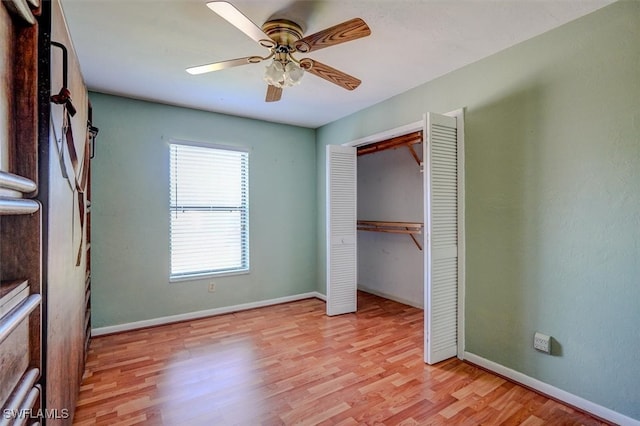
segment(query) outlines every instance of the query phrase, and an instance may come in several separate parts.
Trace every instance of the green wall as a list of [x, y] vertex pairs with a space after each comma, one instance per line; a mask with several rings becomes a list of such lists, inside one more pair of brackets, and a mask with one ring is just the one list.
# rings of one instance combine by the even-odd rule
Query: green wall
[[[133, 100], [91, 92], [95, 125], [100, 128], [92, 168], [92, 323], [95, 328], [299, 294], [315, 290], [316, 264], [316, 181], [315, 134], [313, 130]], [[209, 279], [169, 283], [168, 142], [170, 138], [249, 147], [250, 175], [250, 274], [215, 278], [216, 293], [208, 293]]]
[[[446, 112], [466, 106], [465, 130], [466, 184], [466, 350], [621, 413], [640, 420], [640, 187], [640, 1], [621, 1], [568, 24], [317, 130], [318, 206], [324, 206], [325, 144], [339, 144], [421, 119], [425, 111]], [[324, 292], [324, 209], [318, 209], [318, 291]], [[554, 356], [536, 352], [531, 346], [535, 330], [554, 336]]]
[[[640, 420], [640, 330], [640, 53], [640, 1], [620, 2], [319, 129], [307, 129], [91, 93], [95, 122], [100, 129], [92, 171], [92, 326], [96, 328], [309, 292], [325, 292], [324, 225], [325, 145], [343, 143], [421, 119], [425, 111], [446, 112], [466, 106], [466, 350], [621, 413]], [[207, 293], [208, 279], [169, 284], [168, 221], [168, 139], [182, 139], [250, 147], [251, 274], [216, 278], [216, 293]], [[533, 333], [537, 330], [554, 336], [554, 354], [550, 356], [532, 350]]]

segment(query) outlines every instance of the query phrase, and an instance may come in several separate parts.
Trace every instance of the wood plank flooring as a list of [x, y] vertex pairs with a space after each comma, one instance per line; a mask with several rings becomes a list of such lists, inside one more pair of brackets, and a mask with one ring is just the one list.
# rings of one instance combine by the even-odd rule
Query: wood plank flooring
[[359, 313], [326, 317], [324, 302], [313, 299], [92, 339], [74, 423], [78, 425], [287, 425], [291, 424], [314, 425], [418, 425], [603, 425], [601, 421], [456, 359], [429, 366], [423, 363], [423, 314], [421, 310], [364, 293], [358, 293]]

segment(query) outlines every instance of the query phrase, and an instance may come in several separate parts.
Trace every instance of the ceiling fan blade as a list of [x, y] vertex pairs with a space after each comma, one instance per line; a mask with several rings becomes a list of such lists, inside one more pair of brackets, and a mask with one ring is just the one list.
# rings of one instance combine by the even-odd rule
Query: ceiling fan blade
[[282, 88], [277, 87], [272, 85], [268, 85], [265, 101], [268, 102], [275, 102], [280, 100], [283, 92]]
[[294, 43], [297, 50], [304, 53], [315, 51], [327, 47], [369, 36], [371, 31], [367, 24], [361, 18], [355, 18], [350, 20], [305, 37]]
[[196, 75], [220, 70], [238, 66], [245, 65], [251, 63], [255, 63], [260, 62], [253, 57], [248, 57], [240, 58], [224, 61], [208, 64], [187, 68], [186, 71], [192, 75]]
[[361, 80], [358, 79], [343, 72], [317, 61], [307, 58], [306, 58], [301, 61], [301, 65], [305, 65], [310, 64], [310, 69], [306, 66], [303, 67], [306, 71], [348, 90], [354, 90], [361, 84]]
[[266, 40], [271, 41], [270, 37], [263, 32], [262, 29], [255, 24], [241, 12], [231, 4], [225, 1], [212, 1], [207, 3], [207, 6], [216, 13], [258, 43], [262, 40]]

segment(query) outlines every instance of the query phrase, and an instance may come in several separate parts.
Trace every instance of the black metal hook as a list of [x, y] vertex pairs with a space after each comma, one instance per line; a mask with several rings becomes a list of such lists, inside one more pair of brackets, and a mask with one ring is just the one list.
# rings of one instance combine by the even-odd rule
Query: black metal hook
[[72, 103], [71, 94], [68, 88], [68, 51], [66, 47], [62, 43], [51, 41], [51, 45], [59, 48], [62, 50], [63, 58], [63, 86], [58, 94], [51, 96], [51, 102], [62, 105], [63, 103], [66, 107], [68, 112], [72, 117], [76, 114], [76, 110]]
[[92, 125], [90, 121], [87, 122], [88, 130], [91, 140], [91, 144], [90, 159], [93, 159], [95, 156], [95, 142], [99, 129], [96, 127]]

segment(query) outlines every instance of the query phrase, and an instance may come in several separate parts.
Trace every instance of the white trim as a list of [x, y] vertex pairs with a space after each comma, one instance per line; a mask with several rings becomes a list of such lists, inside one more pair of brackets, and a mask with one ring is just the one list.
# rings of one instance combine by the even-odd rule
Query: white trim
[[421, 124], [423, 135], [422, 151], [423, 165], [423, 225], [424, 242], [423, 247], [423, 258], [424, 270], [423, 279], [424, 319], [423, 328], [424, 326], [423, 339], [423, 361], [428, 364], [428, 356], [429, 350], [428, 346], [429, 332], [429, 323], [430, 319], [428, 313], [431, 308], [429, 296], [429, 276], [431, 268], [430, 243], [431, 235], [431, 218], [429, 214], [430, 194], [431, 160], [431, 156], [428, 144], [428, 130], [427, 113], [425, 112], [422, 117]]
[[318, 292], [313, 292], [308, 294], [313, 294], [312, 298], [313, 297], [314, 297], [321, 300], [325, 302], [327, 301], [327, 299], [326, 295]]
[[455, 117], [457, 121], [458, 163], [458, 304], [457, 308], [458, 316], [457, 332], [458, 354], [458, 359], [463, 359], [465, 348], [465, 304], [466, 272], [465, 267], [466, 263], [465, 252], [466, 254], [465, 235], [465, 175], [464, 138], [464, 116], [465, 108], [462, 108], [443, 115]]
[[[461, 200], [458, 211], [458, 225], [459, 229], [458, 248], [458, 294], [457, 355], [458, 359], [464, 359], [465, 337], [464, 331], [465, 327], [465, 290], [466, 286], [465, 261], [465, 233], [464, 220], [465, 216], [464, 161], [464, 117], [465, 107], [442, 114], [457, 118], [459, 176], [458, 191], [458, 200]], [[426, 141], [427, 125], [426, 112], [421, 120], [351, 141], [343, 144], [343, 146], [359, 147], [375, 143], [401, 135], [421, 130]], [[427, 195], [427, 182], [425, 173], [423, 200], [426, 204]], [[383, 297], [413, 306], [416, 306], [405, 301], [397, 300], [386, 295], [377, 294]], [[423, 142], [423, 158], [426, 159], [427, 144]], [[429, 266], [425, 251], [424, 269]], [[427, 288], [425, 271], [424, 289], [426, 294]], [[426, 345], [424, 351], [426, 360]], [[376, 294], [368, 289], [364, 290]], [[419, 308], [424, 309], [424, 305]]]
[[358, 290], [378, 296], [387, 299], [406, 305], [414, 307], [420, 309], [424, 310], [423, 306], [421, 303], [413, 301], [399, 297], [383, 292], [376, 290], [370, 288], [359, 284], [358, 286]]
[[91, 336], [97, 336], [128, 331], [178, 322], [225, 314], [252, 309], [296, 301], [312, 298], [317, 298], [326, 302], [326, 297], [318, 292], [310, 292], [301, 294], [267, 300], [205, 310], [156, 318], [128, 323], [96, 328], [91, 330]]
[[343, 144], [343, 146], [359, 147], [375, 143], [398, 136], [417, 131], [423, 130], [423, 122], [422, 120], [411, 123], [398, 127], [368, 136]]
[[640, 421], [629, 417], [573, 394], [504, 366], [469, 352], [465, 352], [464, 355], [467, 361], [508, 378], [513, 381], [526, 386], [546, 395], [578, 408], [606, 420], [625, 426], [640, 426]]
[[212, 143], [200, 141], [196, 141], [180, 139], [175, 138], [171, 137], [168, 141], [169, 145], [173, 144], [200, 147], [214, 149], [230, 151], [242, 152], [250, 154], [251, 150], [249, 147], [236, 145], [229, 145], [216, 143]]
[[190, 281], [211, 279], [215, 278], [250, 274], [251, 272], [250, 268], [243, 270], [239, 270], [227, 272], [210, 272], [177, 276], [169, 278], [169, 283], [173, 283], [186, 282]]

